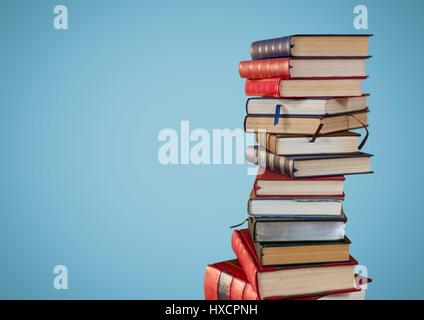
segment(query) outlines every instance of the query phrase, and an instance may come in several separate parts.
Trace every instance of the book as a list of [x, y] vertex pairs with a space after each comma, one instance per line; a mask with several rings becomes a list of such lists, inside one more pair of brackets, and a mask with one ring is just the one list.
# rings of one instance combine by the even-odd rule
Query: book
[[365, 59], [315, 59], [293, 58], [278, 58], [274, 59], [268, 59], [248, 61], [243, 61], [239, 63], [239, 73], [241, 78], [256, 79], [279, 78], [283, 80], [298, 79], [304, 79], [349, 78], [366, 78], [365, 63]]
[[368, 57], [368, 42], [370, 35], [342, 34], [316, 34], [314, 35], [299, 34], [288, 36], [252, 42], [250, 49], [251, 59], [253, 60], [284, 57]]
[[332, 133], [342, 132], [355, 129], [364, 128], [368, 127], [368, 109], [350, 113], [325, 116], [314, 115], [306, 116], [278, 116], [280, 117], [269, 116], [247, 115], [245, 119], [244, 126], [245, 131], [251, 133], [282, 134], [286, 134], [310, 136], [326, 135]]
[[260, 147], [256, 146], [254, 147], [247, 147], [246, 152], [246, 158], [248, 162], [258, 165], [263, 168], [289, 176], [293, 178], [299, 178], [314, 177], [346, 175], [372, 173], [371, 168], [371, 159], [372, 155], [361, 152], [349, 154], [315, 155], [283, 156], [276, 155], [267, 151]]
[[249, 216], [260, 217], [264, 217], [299, 216], [303, 215], [308, 216], [322, 216], [326, 215], [331, 216], [341, 216], [342, 211], [343, 198], [317, 197], [309, 198], [291, 197], [283, 196], [265, 197], [257, 196], [255, 191], [253, 188], [248, 202], [247, 209]]
[[304, 79], [282, 80], [279, 78], [273, 78], [271, 79], [266, 79], [254, 80], [248, 79], [245, 83], [245, 94], [248, 96], [256, 96], [290, 98], [305, 98], [328, 97], [338, 97], [361, 96], [362, 79]]
[[336, 291], [353, 290], [356, 288], [355, 279], [355, 266], [357, 262], [352, 256], [348, 262], [336, 262], [304, 265], [282, 266], [261, 266], [251, 241], [248, 233], [235, 230], [232, 236], [232, 248], [252, 287], [258, 294], [261, 299], [278, 297], [282, 296], [287, 297], [294, 297], [310, 295], [325, 295]]
[[[349, 259], [350, 240], [346, 237], [342, 239], [333, 241], [312, 241], [272, 242], [262, 242], [252, 241], [251, 237], [246, 237], [246, 241], [251, 241], [254, 248], [260, 264], [263, 266], [271, 266], [286, 265], [301, 264], [318, 263], [331, 262], [348, 261]], [[249, 230], [238, 230], [242, 233], [249, 233]]]
[[368, 109], [368, 94], [366, 94], [356, 97], [321, 98], [311, 98], [307, 99], [301, 98], [291, 98], [287, 99], [277, 98], [269, 98], [257, 97], [249, 98], [246, 103], [246, 111], [247, 115], [271, 116], [275, 117], [275, 115], [290, 115], [294, 116], [311, 115], [317, 115], [321, 116], [347, 113], [364, 110]]
[[254, 247], [259, 261], [262, 266], [295, 265], [300, 264], [323, 263], [349, 261], [350, 240], [346, 237], [339, 241], [305, 242], [277, 242], [265, 243], [253, 242]]
[[339, 241], [344, 239], [347, 219], [345, 215], [342, 214], [338, 216], [306, 216], [298, 215], [279, 217], [249, 217], [248, 220], [249, 231], [254, 242], [292, 242]]
[[344, 186], [345, 180], [344, 176], [323, 177], [317, 178], [302, 178], [296, 179], [268, 170], [256, 176], [253, 188], [255, 190], [256, 196], [265, 197], [283, 196], [290, 197], [325, 197], [344, 198]]
[[359, 133], [348, 131], [329, 134], [322, 136], [317, 136], [315, 140], [311, 143], [312, 136], [281, 134], [268, 134], [262, 139], [257, 139], [258, 143], [260, 146], [277, 155], [285, 155], [283, 156], [298, 155], [325, 154], [356, 153], [360, 151], [358, 150], [360, 134]]
[[237, 260], [230, 260], [208, 265], [205, 271], [204, 280], [204, 294], [206, 300], [258, 300], [259, 298], [257, 293], [249, 283], [243, 270]]
[[[258, 294], [250, 284], [244, 271], [237, 260], [229, 260], [207, 265], [204, 275], [204, 295], [206, 300], [259, 300]], [[286, 300], [365, 300], [365, 296], [367, 285], [371, 280], [356, 275], [355, 282], [355, 288], [341, 291], [330, 292], [325, 295], [320, 295], [306, 296], [295, 298], [283, 297], [281, 296], [277, 299]]]

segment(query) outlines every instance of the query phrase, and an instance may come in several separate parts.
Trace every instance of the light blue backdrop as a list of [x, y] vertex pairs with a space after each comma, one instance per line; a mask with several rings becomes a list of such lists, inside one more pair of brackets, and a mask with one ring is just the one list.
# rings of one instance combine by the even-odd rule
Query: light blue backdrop
[[[352, 253], [367, 268], [375, 281], [369, 291], [369, 298], [424, 298], [424, 265], [422, 233], [424, 222], [422, 180], [423, 115], [422, 94], [424, 5], [420, 1], [253, 1], [61, 1], [8, 1], [0, 2], [0, 140], [1, 144], [0, 221], [0, 298], [152, 298], [203, 299], [203, 271], [208, 263], [232, 258], [229, 226], [245, 218], [245, 204], [254, 178], [246, 176], [246, 166], [234, 165], [208, 166], [162, 166], [157, 162], [158, 134], [162, 128], [179, 129], [180, 120], [189, 120], [192, 128], [241, 128], [244, 115], [243, 81], [238, 77], [237, 62], [249, 58], [249, 44], [254, 40], [298, 33], [358, 33], [352, 26], [354, 5], [368, 5], [373, 59], [369, 61], [366, 91], [371, 92], [370, 105], [371, 136], [366, 151], [374, 153], [375, 175], [348, 177], [345, 210], [349, 217], [348, 234], [353, 242]], [[69, 8], [69, 31], [57, 31], [52, 27], [53, 6], [64, 3]], [[64, 263], [69, 269], [69, 291], [53, 290], [53, 266]]]

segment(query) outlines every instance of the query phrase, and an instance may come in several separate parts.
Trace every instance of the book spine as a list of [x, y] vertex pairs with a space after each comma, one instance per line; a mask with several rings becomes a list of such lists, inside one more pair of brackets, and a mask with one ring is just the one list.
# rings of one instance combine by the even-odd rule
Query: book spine
[[290, 158], [282, 156], [275, 155], [274, 153], [268, 152], [262, 148], [254, 147], [246, 147], [246, 160], [251, 163], [270, 170], [276, 172], [295, 178], [294, 160]]
[[252, 60], [264, 59], [282, 57], [291, 57], [291, 36], [286, 36], [288, 37], [283, 37], [272, 39], [256, 41], [251, 44], [250, 51], [251, 56]]
[[251, 238], [253, 242], [256, 242], [256, 219], [252, 217], [251, 216], [248, 220], [248, 230]]
[[208, 266], [206, 269], [204, 279], [204, 292], [206, 300], [258, 300], [258, 296], [250, 284], [244, 279], [239, 279], [230, 273], [213, 266]]
[[248, 96], [259, 96], [276, 97], [280, 97], [279, 87], [280, 87], [280, 78], [274, 78], [272, 79], [253, 80], [247, 79], [245, 85], [245, 94]]
[[240, 62], [239, 67], [239, 73], [241, 78], [256, 79], [278, 78], [282, 79], [287, 80], [291, 79], [290, 72], [290, 58], [281, 58], [279, 59], [270, 59], [251, 61], [244, 61]]
[[266, 148], [271, 152], [275, 154], [277, 154], [277, 141], [278, 139], [276, 135], [267, 135], [267, 144]]
[[217, 269], [209, 265], [206, 269], [204, 277], [204, 295], [206, 300], [218, 300], [219, 277], [221, 272]]
[[257, 272], [258, 271], [254, 257], [250, 253], [239, 231], [235, 230], [232, 235], [232, 248], [236, 256], [245, 273], [248, 280], [252, 287], [255, 292], [258, 292]]

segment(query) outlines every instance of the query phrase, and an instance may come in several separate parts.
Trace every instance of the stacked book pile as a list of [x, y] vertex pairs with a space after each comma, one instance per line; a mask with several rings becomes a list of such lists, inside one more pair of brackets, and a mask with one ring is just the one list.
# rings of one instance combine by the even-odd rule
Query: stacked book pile
[[[361, 152], [368, 136], [368, 95], [362, 93], [361, 84], [366, 77], [365, 62], [369, 56], [368, 47], [369, 35], [297, 35], [253, 42], [250, 49], [252, 60], [239, 63], [240, 76], [246, 79], [245, 88], [246, 96], [255, 96], [247, 100], [246, 106], [245, 131], [256, 134], [257, 145], [246, 149], [246, 157], [249, 162], [258, 165], [258, 172], [248, 203], [248, 229], [233, 231], [232, 247], [237, 259], [209, 265], [206, 270], [204, 285], [205, 299], [365, 299], [364, 286], [370, 281], [355, 274], [355, 267], [358, 263], [350, 254], [350, 241], [346, 236], [347, 217], [343, 209], [345, 175], [371, 173], [371, 155]], [[365, 136], [360, 135], [355, 129], [363, 129]]]

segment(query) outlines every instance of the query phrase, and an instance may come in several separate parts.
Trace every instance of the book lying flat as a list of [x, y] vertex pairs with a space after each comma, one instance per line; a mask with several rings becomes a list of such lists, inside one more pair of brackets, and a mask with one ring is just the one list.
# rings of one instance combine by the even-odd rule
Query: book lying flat
[[[258, 294], [250, 284], [244, 271], [237, 260], [229, 260], [208, 265], [205, 271], [204, 278], [204, 295], [206, 300], [259, 300]], [[295, 298], [281, 297], [277, 299], [286, 300], [365, 300], [365, 296], [367, 285], [372, 280], [356, 276], [355, 281], [355, 288], [347, 290], [328, 292], [324, 295], [304, 296]]]
[[268, 242], [261, 243], [257, 242], [253, 243], [254, 246], [261, 265], [266, 266], [288, 265], [316, 263], [345, 261], [349, 261], [349, 249], [350, 243], [349, 239], [346, 238], [340, 241], [324, 242]]
[[345, 175], [371, 173], [371, 159], [372, 155], [360, 152], [356, 153], [348, 154], [318, 155], [284, 156], [279, 156], [269, 152], [262, 148], [256, 146], [254, 147], [247, 147], [246, 152], [246, 158], [248, 162], [258, 165], [263, 168], [289, 176], [293, 178], [317, 177], [328, 176]]
[[294, 35], [264, 40], [256, 41], [251, 44], [250, 51], [252, 60], [273, 58], [286, 57], [365, 57], [369, 56], [368, 45], [370, 35], [334, 34], [317, 34], [313, 35], [299, 34]]
[[239, 73], [241, 78], [254, 79], [258, 79], [279, 78], [284, 80], [297, 79], [306, 79], [347, 78], [366, 78], [365, 63], [365, 59], [315, 59], [293, 58], [278, 58], [276, 59], [268, 59], [248, 61], [242, 61], [239, 65]]
[[336, 133], [356, 129], [363, 128], [368, 126], [368, 115], [369, 109], [350, 113], [324, 116], [315, 115], [305, 116], [281, 116], [277, 117], [271, 116], [247, 115], [244, 122], [244, 128], [246, 132], [253, 133], [280, 134], [285, 134], [311, 136], [316, 134], [318, 130], [320, 135], [326, 135], [332, 133]]
[[301, 98], [332, 97], [362, 96], [361, 88], [363, 79], [304, 79], [282, 80], [279, 78], [271, 78], [273, 79], [246, 80], [245, 85], [245, 95], [250, 96], [279, 97], [284, 98]]
[[339, 176], [315, 178], [304, 178], [296, 179], [268, 170], [266, 170], [263, 174], [258, 174], [255, 180], [253, 188], [257, 197], [273, 197], [277, 196], [294, 197], [316, 197], [320, 198], [325, 197], [340, 198], [344, 198], [344, 184], [345, 180], [344, 176]]
[[263, 98], [259, 97], [249, 98], [246, 103], [246, 111], [247, 115], [269, 116], [282, 115], [302, 116], [303, 115], [319, 115], [317, 116], [340, 114], [366, 110], [368, 107], [368, 93], [357, 97], [322, 98], [312, 98], [308, 99], [296, 98], [290, 98], [286, 99], [282, 98]]
[[328, 154], [353, 153], [360, 152], [358, 150], [360, 134], [355, 132], [346, 131], [344, 132], [334, 133], [323, 136], [316, 137], [315, 141], [311, 142], [312, 136], [281, 134], [267, 134], [264, 139], [257, 139], [259, 145], [271, 152], [277, 155], [283, 155], [287, 156], [292, 155]]
[[349, 261], [349, 254], [350, 240], [346, 237], [340, 241], [324, 242], [277, 242], [265, 243], [253, 242], [259, 262], [263, 266], [291, 265], [302, 264], [321, 263], [334, 262]]
[[270, 266], [261, 266], [248, 233], [235, 230], [232, 236], [232, 248], [252, 287], [261, 299], [281, 297], [293, 297], [309, 295], [324, 295], [336, 291], [353, 290], [356, 288], [355, 279], [355, 266], [358, 262], [351, 256], [349, 261], [306, 265], [297, 265], [280, 267]]
[[249, 231], [254, 242], [298, 242], [333, 241], [339, 241], [344, 239], [347, 219], [345, 215], [343, 214], [337, 216], [306, 216], [298, 215], [277, 217], [251, 217], [248, 219]]
[[299, 215], [312, 216], [322, 216], [326, 215], [331, 216], [340, 216], [342, 212], [343, 198], [336, 198], [324, 197], [320, 198], [316, 197], [308, 198], [273, 196], [275, 197], [265, 197], [257, 196], [255, 190], [252, 190], [247, 206], [248, 215], [255, 217], [275, 217]]

